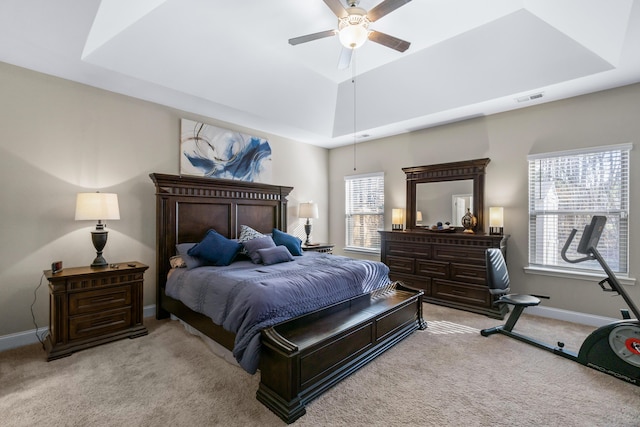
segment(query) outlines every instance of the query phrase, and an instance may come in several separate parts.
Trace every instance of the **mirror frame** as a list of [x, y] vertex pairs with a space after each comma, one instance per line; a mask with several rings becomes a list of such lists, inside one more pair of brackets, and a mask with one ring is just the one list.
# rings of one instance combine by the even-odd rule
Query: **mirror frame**
[[474, 212], [472, 212], [477, 219], [476, 231], [484, 234], [484, 199], [485, 177], [486, 166], [490, 162], [490, 158], [484, 158], [457, 162], [411, 167], [402, 168], [406, 176], [406, 226], [407, 230], [425, 230], [424, 226], [416, 226], [416, 186], [423, 183], [465, 180], [472, 180], [473, 184]]

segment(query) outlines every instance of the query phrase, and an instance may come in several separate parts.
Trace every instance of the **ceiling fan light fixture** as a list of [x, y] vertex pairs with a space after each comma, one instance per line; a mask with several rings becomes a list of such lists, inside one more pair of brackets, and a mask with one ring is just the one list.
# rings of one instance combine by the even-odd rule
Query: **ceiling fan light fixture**
[[364, 44], [368, 37], [369, 33], [368, 29], [370, 22], [366, 15], [366, 11], [363, 9], [355, 7], [348, 8], [348, 16], [339, 19], [338, 35], [340, 41], [343, 46], [350, 49], [354, 49], [358, 48]]

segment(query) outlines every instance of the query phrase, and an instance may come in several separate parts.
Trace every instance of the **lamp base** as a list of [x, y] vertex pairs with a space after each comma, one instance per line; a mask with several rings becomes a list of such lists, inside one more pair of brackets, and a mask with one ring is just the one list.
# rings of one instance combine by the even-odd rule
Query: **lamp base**
[[492, 235], [503, 235], [503, 227], [490, 227], [489, 230], [489, 234]]
[[108, 235], [108, 231], [101, 229], [103, 230], [96, 229], [98, 230], [91, 231], [93, 244], [96, 250], [96, 257], [90, 267], [104, 267], [108, 265], [107, 261], [105, 259], [102, 254], [107, 241]]
[[312, 244], [310, 240], [310, 237], [312, 226], [308, 218], [307, 221], [304, 226], [305, 231], [306, 235], [306, 241], [303, 243], [307, 246], [313, 245]]

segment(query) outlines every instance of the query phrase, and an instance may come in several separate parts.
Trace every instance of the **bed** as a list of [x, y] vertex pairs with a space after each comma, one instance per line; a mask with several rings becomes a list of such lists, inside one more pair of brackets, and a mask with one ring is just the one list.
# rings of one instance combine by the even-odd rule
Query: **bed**
[[[388, 283], [366, 293], [346, 294], [344, 298], [276, 322], [264, 324], [259, 333], [259, 351], [258, 368], [261, 378], [256, 398], [289, 424], [304, 414], [307, 403], [418, 329], [424, 329], [426, 325], [422, 318], [422, 292], [404, 286], [400, 283]], [[179, 299], [170, 297], [167, 291], [167, 279], [171, 270], [170, 260], [176, 253], [176, 245], [191, 242], [200, 242], [209, 229], [213, 229], [226, 238], [238, 239], [242, 225], [264, 234], [287, 230], [287, 198], [293, 187], [217, 179], [152, 173], [150, 176], [156, 187], [157, 297], [157, 318], [161, 319], [173, 315], [230, 351], [234, 349], [238, 337], [220, 324], [215, 323], [212, 318], [193, 309]], [[338, 264], [339, 257], [327, 262], [328, 254], [313, 254], [324, 258], [325, 263]], [[305, 255], [301, 259], [313, 258]]]

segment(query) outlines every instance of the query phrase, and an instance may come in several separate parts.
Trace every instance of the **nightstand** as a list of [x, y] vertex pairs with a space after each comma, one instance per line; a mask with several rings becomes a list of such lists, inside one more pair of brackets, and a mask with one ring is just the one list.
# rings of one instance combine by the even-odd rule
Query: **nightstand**
[[329, 244], [323, 243], [321, 244], [315, 244], [307, 246], [308, 245], [302, 244], [302, 247], [301, 245], [303, 251], [311, 251], [325, 253], [332, 253], [334, 246], [333, 244]]
[[50, 270], [43, 272], [49, 282], [50, 298], [50, 319], [49, 334], [46, 338], [45, 345], [48, 361], [67, 356], [77, 351], [123, 338], [135, 338], [149, 333], [143, 325], [143, 276], [148, 266], [135, 261], [115, 264], [100, 268], [84, 267], [67, 268], [55, 273]]

